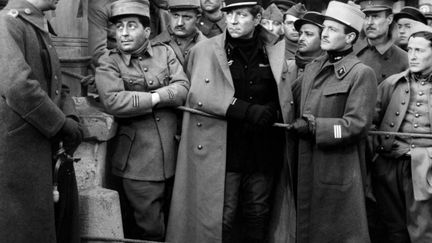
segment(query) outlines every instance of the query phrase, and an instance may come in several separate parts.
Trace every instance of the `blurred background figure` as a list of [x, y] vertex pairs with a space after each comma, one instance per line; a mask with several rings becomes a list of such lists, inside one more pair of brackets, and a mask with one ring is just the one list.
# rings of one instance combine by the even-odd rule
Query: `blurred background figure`
[[284, 15], [284, 20], [283, 24], [285, 37], [286, 48], [285, 49], [285, 58], [288, 60], [293, 59], [295, 58], [295, 54], [297, 50], [297, 43], [299, 36], [298, 32], [297, 31], [294, 26], [294, 22], [298, 19], [302, 17], [306, 13], [306, 9], [304, 5], [300, 3], [298, 3], [290, 8]]
[[418, 25], [419, 23], [426, 24], [427, 24], [427, 20], [425, 16], [416, 8], [408, 6], [409, 7], [406, 7], [402, 8], [400, 12], [395, 14], [394, 16], [394, 20], [397, 24], [399, 37], [397, 43], [400, 47], [406, 51], [407, 49], [408, 39], [409, 37], [412, 33], [412, 28], [414, 28], [414, 25]]
[[201, 32], [208, 38], [210, 38], [216, 35], [220, 34], [225, 30], [226, 26], [225, 14], [221, 11], [222, 5], [222, 0], [200, 0], [201, 4], [202, 15], [198, 22], [198, 27]]
[[284, 35], [284, 29], [282, 24], [283, 20], [283, 14], [275, 4], [272, 4], [267, 7], [263, 13], [261, 21], [261, 25], [268, 30], [274, 34], [281, 37]]
[[271, 0], [269, 3], [269, 5], [274, 4], [283, 12], [285, 12], [290, 8], [296, 4], [294, 1], [284, 0]]

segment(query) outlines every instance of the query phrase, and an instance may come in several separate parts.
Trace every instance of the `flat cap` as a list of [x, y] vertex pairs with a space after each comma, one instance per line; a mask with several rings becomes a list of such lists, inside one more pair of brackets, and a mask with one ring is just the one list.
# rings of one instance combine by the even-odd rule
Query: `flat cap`
[[283, 14], [275, 4], [271, 4], [265, 9], [262, 15], [262, 18], [274, 21], [283, 22]]
[[387, 10], [392, 10], [394, 2], [395, 1], [389, 0], [361, 0], [360, 3], [361, 10], [364, 12], [377, 12]]
[[318, 26], [319, 28], [323, 28], [323, 26], [322, 24], [324, 20], [324, 15], [320, 14], [322, 13], [312, 11], [308, 11], [302, 18], [298, 19], [294, 22], [294, 26], [297, 31], [299, 31], [302, 25], [307, 24], [312, 24]]
[[168, 8], [171, 9], [196, 9], [200, 8], [200, 0], [168, 0]]
[[225, 0], [225, 6], [220, 9], [223, 11], [228, 11], [229, 9], [236, 8], [250, 7], [251, 6], [259, 5], [259, 3], [258, 1], [244, 0]]
[[427, 24], [427, 20], [425, 16], [416, 8], [408, 6], [403, 8], [402, 8], [400, 12], [395, 14], [394, 17], [394, 21], [398, 22], [397, 21], [402, 18], [406, 18], [414, 20], [420, 22], [424, 24]]
[[111, 16], [108, 18], [112, 19], [123, 15], [135, 15], [142, 16], [150, 18], [149, 5], [149, 1], [147, 0], [120, 0], [113, 2], [111, 5]]
[[362, 30], [363, 25], [365, 18], [365, 14], [357, 6], [336, 1], [331, 1], [329, 4], [324, 17], [328, 18], [333, 19], [353, 28], [359, 32]]

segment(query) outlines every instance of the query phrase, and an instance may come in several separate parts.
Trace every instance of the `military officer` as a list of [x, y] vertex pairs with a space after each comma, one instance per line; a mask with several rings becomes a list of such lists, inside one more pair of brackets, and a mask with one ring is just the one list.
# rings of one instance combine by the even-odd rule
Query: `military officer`
[[401, 48], [407, 51], [408, 38], [410, 37], [413, 28], [420, 23], [428, 25], [427, 24], [427, 20], [423, 13], [421, 12], [416, 8], [409, 6], [402, 8], [400, 12], [395, 14], [394, 16], [394, 20], [397, 24], [398, 28], [399, 39], [398, 37], [397, 43]]
[[168, 0], [170, 16], [170, 24], [167, 29], [153, 39], [152, 42], [161, 42], [170, 46], [174, 51], [178, 59], [183, 66], [185, 63], [185, 58], [191, 48], [200, 41], [207, 39], [197, 27], [197, 23], [200, 16], [199, 7], [200, 9], [200, 0]]
[[376, 0], [374, 1], [364, 1], [360, 2], [361, 9], [365, 13], [366, 17], [363, 27], [365, 38], [360, 39], [355, 47], [355, 53], [362, 62], [374, 69], [378, 82], [379, 83], [386, 78], [393, 74], [398, 73], [404, 70], [408, 67], [407, 53], [393, 43], [397, 38], [394, 34], [395, 23], [393, 20], [393, 14], [392, 12], [393, 0]]
[[415, 133], [421, 136], [399, 136], [384, 135], [377, 138], [375, 145], [378, 156], [373, 165], [373, 183], [375, 194], [382, 218], [388, 230], [388, 242], [402, 243], [415, 242], [432, 242], [432, 207], [431, 166], [432, 138], [422, 137], [421, 134], [431, 135], [432, 112], [431, 108], [432, 68], [432, 28], [425, 26], [424, 30], [412, 34], [408, 41], [408, 48], [409, 68], [402, 72], [391, 76], [380, 84], [378, 91], [378, 100], [374, 122], [380, 131], [408, 133]]
[[[45, 11], [55, 10], [58, 1], [34, 0], [12, 0], [0, 13], [0, 46], [1, 50], [0, 61], [0, 161], [0, 242], [44, 242], [48, 243], [63, 242], [80, 242], [76, 182], [72, 163], [67, 163], [61, 170], [65, 169], [71, 177], [71, 201], [64, 201], [65, 197], [64, 191], [60, 190], [60, 200], [54, 205], [53, 194], [53, 174], [52, 157], [58, 151], [60, 140], [68, 154], [72, 155], [84, 135], [67, 86], [62, 86], [60, 64], [50, 36], [54, 32], [44, 15]], [[64, 188], [64, 181], [59, 177], [59, 187]]]
[[220, 11], [223, 5], [221, 0], [200, 0], [202, 12], [202, 14], [198, 22], [198, 27], [201, 32], [208, 38], [210, 38], [216, 35], [220, 34], [225, 30], [226, 26], [226, 21], [224, 12]]
[[377, 83], [374, 72], [371, 68], [361, 63], [353, 53], [352, 47], [362, 28], [365, 14], [355, 6], [336, 1], [331, 1], [326, 11], [321, 38], [321, 48], [328, 53], [316, 59], [306, 66], [301, 82], [301, 94], [299, 107], [301, 116], [293, 124], [292, 129], [299, 135], [297, 201], [297, 242], [348, 242], [363, 243], [370, 242], [368, 231], [364, 196], [365, 152], [367, 133], [371, 124], [377, 93]]
[[113, 174], [122, 178], [122, 183], [125, 194], [134, 211], [135, 220], [141, 231], [140, 238], [147, 240], [164, 241], [165, 227], [164, 216], [167, 212], [163, 210], [169, 202], [176, 157], [176, 141], [177, 119], [174, 107], [184, 104], [189, 87], [189, 82], [171, 47], [161, 43], [153, 43], [148, 40], [150, 34], [149, 1], [124, 1], [120, 0], [111, 5], [111, 21], [115, 24], [116, 32], [117, 48], [105, 53], [100, 59], [100, 65], [96, 70], [96, 83], [101, 100], [108, 112], [116, 117], [119, 125], [117, 133], [112, 143], [111, 160]]

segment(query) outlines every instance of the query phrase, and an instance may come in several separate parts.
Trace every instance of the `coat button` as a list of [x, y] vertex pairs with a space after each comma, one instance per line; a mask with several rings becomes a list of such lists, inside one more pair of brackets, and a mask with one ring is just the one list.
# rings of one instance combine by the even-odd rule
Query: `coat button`
[[414, 124], [414, 128], [418, 128], [419, 125], [416, 123]]
[[393, 123], [394, 122], [390, 123], [390, 127], [394, 127], [396, 125]]
[[384, 149], [384, 147], [383, 146], [379, 146], [378, 149], [379, 151], [383, 151]]
[[144, 72], [147, 72], [148, 70], [148, 68], [146, 66], [144, 69]]
[[425, 82], [423, 81], [422, 80], [421, 85], [425, 85]]
[[403, 105], [407, 102], [404, 101], [402, 101], [401, 104]]
[[290, 101], [290, 105], [294, 105], [294, 101]]
[[415, 145], [413, 144], [410, 145], [412, 146], [410, 147], [415, 148]]
[[198, 106], [201, 107], [203, 106], [202, 102], [198, 102]]
[[204, 22], [200, 22], [200, 25], [204, 25]]
[[417, 113], [415, 115], [416, 119], [417, 118], [421, 115]]
[[153, 85], [153, 81], [151, 79], [149, 82], [150, 85]]
[[250, 95], [249, 100], [252, 100], [254, 98], [251, 96]]
[[252, 85], [253, 85], [253, 81], [249, 81], [249, 84]]
[[199, 122], [195, 125], [197, 125], [197, 127], [201, 127], [203, 125]]
[[48, 49], [49, 47], [51, 50], [52, 46], [53, 45], [48, 45]]
[[156, 121], [160, 121], [160, 117], [156, 117]]
[[33, 12], [28, 8], [25, 8], [24, 11], [27, 15], [29, 15]]
[[138, 58], [141, 62], [143, 59], [140, 55]]
[[56, 81], [58, 77], [57, 76], [56, 74], [54, 77], [54, 78]]
[[197, 147], [200, 151], [201, 149], [202, 151], [203, 147], [202, 145], [198, 145]]
[[133, 84], [133, 81], [131, 80], [128, 81], [130, 82], [128, 83]]
[[417, 102], [416, 105], [417, 106], [419, 107], [421, 104], [420, 102]]
[[388, 135], [385, 135], [385, 138], [388, 139], [390, 138], [390, 135], [386, 134]]
[[409, 93], [409, 90], [407, 89], [406, 88], [405, 93]]
[[398, 112], [396, 112], [395, 115], [398, 116], [401, 114]]
[[59, 90], [55, 90], [55, 94], [58, 95], [59, 94]]
[[421, 91], [417, 94], [419, 94], [419, 96], [421, 96], [425, 93]]
[[205, 83], [209, 83], [210, 81], [207, 77], [205, 80]]

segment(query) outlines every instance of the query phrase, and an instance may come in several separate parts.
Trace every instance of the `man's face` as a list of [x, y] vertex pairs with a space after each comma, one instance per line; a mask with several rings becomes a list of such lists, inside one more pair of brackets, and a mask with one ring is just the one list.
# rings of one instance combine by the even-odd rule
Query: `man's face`
[[363, 29], [366, 35], [366, 37], [372, 40], [378, 39], [382, 37], [387, 35], [389, 28], [390, 25], [393, 20], [393, 15], [386, 16], [386, 12], [385, 11], [382, 11], [378, 12], [366, 12], [366, 17], [363, 25]]
[[414, 22], [416, 21], [406, 18], [402, 18], [397, 21], [398, 30], [399, 38], [398, 43], [402, 45], [406, 45], [408, 43], [408, 39], [411, 34], [411, 29], [415, 23]]
[[261, 19], [261, 15], [259, 14], [255, 17], [249, 12], [249, 8], [234, 8], [236, 9], [231, 9], [227, 12], [226, 16], [227, 24], [227, 29], [232, 38], [248, 39], [252, 37], [254, 32], [255, 27], [258, 25]]
[[286, 38], [291, 41], [293, 42], [297, 42], [299, 37], [299, 33], [295, 30], [294, 23], [298, 18], [287, 14], [285, 17], [283, 25]]
[[170, 13], [170, 25], [173, 32], [175, 36], [182, 38], [188, 37], [196, 33], [196, 24], [198, 16], [197, 17], [197, 12], [194, 10], [171, 10]]
[[408, 50], [409, 68], [411, 72], [418, 73], [427, 74], [432, 71], [432, 51], [431, 42], [422, 37], [410, 37], [408, 44]]
[[261, 21], [261, 25], [268, 30], [274, 34], [278, 36], [279, 36], [284, 34], [284, 30], [282, 26], [282, 23], [278, 21], [268, 20], [270, 19], [262, 19]]
[[314, 53], [320, 50], [321, 49], [320, 45], [321, 41], [320, 36], [320, 29], [318, 26], [311, 24], [303, 24], [301, 27], [299, 32], [300, 36], [298, 42], [298, 51], [301, 53], [305, 54]]
[[344, 31], [345, 26], [342, 24], [332, 20], [325, 20], [323, 24], [324, 26], [321, 37], [321, 49], [327, 51], [333, 51], [333, 50], [337, 51], [344, 50], [348, 43], [348, 34], [345, 34]]
[[222, 0], [200, 0], [202, 10], [206, 12], [214, 12], [220, 9], [222, 4]]
[[117, 45], [120, 50], [127, 52], [131, 52], [136, 50], [140, 48], [147, 40], [150, 34], [150, 27], [144, 27], [139, 20], [138, 17], [125, 17], [120, 19], [115, 23], [116, 29], [116, 35]]

